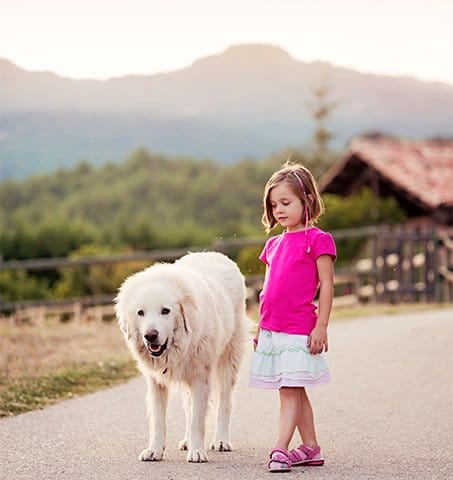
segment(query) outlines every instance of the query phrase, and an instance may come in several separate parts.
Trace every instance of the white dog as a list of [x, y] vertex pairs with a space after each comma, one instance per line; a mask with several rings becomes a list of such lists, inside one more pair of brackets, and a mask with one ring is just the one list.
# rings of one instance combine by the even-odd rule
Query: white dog
[[179, 445], [180, 449], [188, 450], [187, 458], [188, 462], [206, 462], [207, 458], [204, 445], [205, 420], [211, 384], [214, 380], [218, 395], [217, 424], [211, 448], [220, 451], [228, 451], [232, 449], [229, 432], [232, 389], [235, 385], [244, 347], [248, 325], [245, 312], [245, 281], [236, 264], [223, 254], [212, 252], [188, 253], [173, 264], [165, 263], [156, 264], [127, 278], [122, 285], [115, 300], [115, 309], [119, 324], [129, 347], [146, 379], [148, 387], [147, 399], [150, 433], [149, 446], [139, 455], [141, 460], [157, 461], [163, 458], [166, 439], [166, 411], [169, 385], [174, 384], [183, 384], [188, 392], [185, 399], [186, 427], [185, 437]]

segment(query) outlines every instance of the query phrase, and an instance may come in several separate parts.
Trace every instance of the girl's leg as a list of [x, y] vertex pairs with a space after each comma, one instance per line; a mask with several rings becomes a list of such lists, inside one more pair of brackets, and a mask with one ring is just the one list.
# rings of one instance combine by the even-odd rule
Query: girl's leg
[[313, 411], [305, 388], [297, 388], [298, 398], [297, 418], [296, 422], [298, 430], [304, 445], [313, 448], [319, 447], [318, 446], [315, 429]]
[[298, 424], [298, 418], [300, 406], [300, 396], [299, 392], [300, 388], [283, 387], [279, 389], [280, 403], [280, 411], [278, 433], [278, 437], [275, 447], [287, 450], [295, 429]]

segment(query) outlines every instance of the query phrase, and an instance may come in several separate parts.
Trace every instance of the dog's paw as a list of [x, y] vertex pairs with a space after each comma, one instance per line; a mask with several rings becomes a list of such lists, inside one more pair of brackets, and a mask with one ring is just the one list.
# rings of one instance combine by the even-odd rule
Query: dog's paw
[[214, 440], [211, 445], [211, 449], [214, 450], [221, 452], [231, 451], [233, 450], [232, 445], [229, 441], [225, 440]]
[[179, 441], [178, 448], [181, 450], [188, 450], [188, 441], [185, 437], [180, 443]]
[[196, 449], [194, 450], [189, 450], [187, 456], [187, 461], [189, 462], [200, 463], [207, 462], [208, 460], [207, 456], [204, 450], [202, 449]]
[[164, 450], [162, 449], [157, 449], [147, 448], [139, 455], [139, 459], [142, 461], [158, 461], [162, 460], [164, 452]]

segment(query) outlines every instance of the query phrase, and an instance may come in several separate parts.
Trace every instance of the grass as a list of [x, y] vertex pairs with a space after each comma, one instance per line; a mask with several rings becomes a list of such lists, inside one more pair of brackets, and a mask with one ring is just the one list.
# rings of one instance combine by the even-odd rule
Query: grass
[[70, 398], [117, 384], [126, 380], [138, 372], [131, 362], [118, 363], [111, 361], [107, 363], [102, 362], [94, 363], [62, 369], [57, 372], [35, 378], [24, 378], [6, 382], [2, 386], [6, 387], [0, 395], [1, 400], [0, 417], [9, 416], [43, 408], [60, 400]]
[[116, 323], [95, 322], [61, 323], [54, 319], [42, 325], [25, 325], [17, 326], [6, 323], [0, 324], [0, 417], [10, 416], [45, 407], [58, 401], [91, 392], [123, 382], [137, 374], [137, 370]]

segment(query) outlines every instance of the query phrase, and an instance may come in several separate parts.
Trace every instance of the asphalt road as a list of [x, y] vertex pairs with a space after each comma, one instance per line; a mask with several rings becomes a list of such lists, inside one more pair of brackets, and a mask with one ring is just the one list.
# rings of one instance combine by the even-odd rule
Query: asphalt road
[[[182, 439], [184, 425], [179, 396], [174, 396], [170, 403], [167, 450], [163, 462], [141, 462], [136, 458], [147, 442], [147, 427], [144, 403], [145, 385], [140, 377], [121, 386], [64, 402], [44, 410], [0, 420], [0, 479], [80, 479], [243, 480], [276, 477], [337, 480], [342, 479], [453, 479], [453, 357], [451, 353], [453, 341], [453, 309], [337, 321], [330, 326], [329, 359], [333, 376], [332, 384], [313, 388], [310, 393], [315, 413], [319, 439], [326, 459], [325, 467], [295, 467], [291, 473], [269, 474], [266, 469], [267, 457], [275, 437], [278, 408], [277, 393], [248, 389], [247, 378], [251, 350], [241, 370], [241, 379], [236, 392], [232, 428], [234, 452], [209, 452], [209, 463], [193, 464], [185, 462], [185, 452], [177, 450], [177, 442]], [[208, 417], [208, 441], [212, 430]]]

